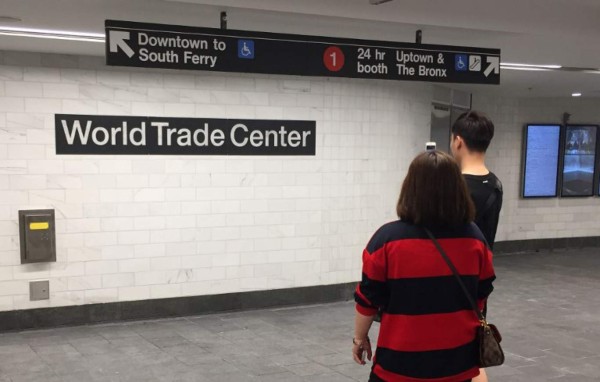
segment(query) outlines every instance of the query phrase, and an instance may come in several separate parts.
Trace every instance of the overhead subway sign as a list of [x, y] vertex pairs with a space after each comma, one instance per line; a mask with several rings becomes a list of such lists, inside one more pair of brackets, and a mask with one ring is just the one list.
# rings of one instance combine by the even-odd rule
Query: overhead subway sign
[[106, 59], [108, 65], [155, 68], [311, 76], [317, 76], [461, 83], [500, 84], [500, 50], [496, 49], [365, 40], [257, 32], [192, 27], [107, 20], [105, 24], [106, 34]]

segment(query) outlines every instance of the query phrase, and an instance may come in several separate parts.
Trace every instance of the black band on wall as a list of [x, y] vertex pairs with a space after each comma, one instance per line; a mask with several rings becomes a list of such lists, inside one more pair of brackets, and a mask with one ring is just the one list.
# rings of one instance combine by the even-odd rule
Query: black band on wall
[[7, 331], [43, 328], [72, 325], [81, 325], [115, 321], [138, 320], [198, 315], [212, 313], [266, 308], [342, 301], [351, 299], [357, 282], [351, 283], [259, 291], [213, 295], [158, 299], [72, 306], [32, 309], [0, 312], [0, 332]]

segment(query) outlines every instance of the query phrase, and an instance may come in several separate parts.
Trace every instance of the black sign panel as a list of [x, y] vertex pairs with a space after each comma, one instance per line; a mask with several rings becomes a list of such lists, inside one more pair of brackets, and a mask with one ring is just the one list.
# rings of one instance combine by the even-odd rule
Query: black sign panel
[[225, 72], [235, 72], [376, 79], [488, 84], [500, 84], [500, 49], [492, 49], [375, 41], [215, 29], [107, 20], [105, 24], [106, 34], [106, 57], [108, 65], [154, 68], [186, 69]]
[[286, 155], [315, 155], [316, 129], [316, 121], [244, 120], [224, 119], [178, 118], [123, 116], [76, 115], [56, 114], [55, 118], [56, 154], [103, 155]]

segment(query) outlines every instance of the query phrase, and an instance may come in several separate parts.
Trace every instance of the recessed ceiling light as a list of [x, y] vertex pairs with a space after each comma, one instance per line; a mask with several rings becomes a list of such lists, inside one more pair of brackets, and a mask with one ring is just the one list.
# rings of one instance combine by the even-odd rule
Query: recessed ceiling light
[[501, 65], [501, 69], [506, 70], [510, 70], [529, 71], [551, 71], [551, 69], [538, 67], [525, 67], [507, 66]]
[[578, 92], [574, 93], [572, 93], [572, 97], [581, 97], [582, 95], [582, 93]]
[[501, 64], [502, 66], [511, 67], [533, 68], [554, 69], [560, 69], [563, 67], [560, 65], [544, 65], [534, 64], [514, 63], [510, 63], [502, 62]]
[[21, 18], [13, 17], [12, 16], [0, 15], [0, 23], [12, 23], [24, 21]]
[[0, 35], [40, 38], [76, 41], [95, 42], [104, 43], [104, 34], [94, 33], [51, 30], [28, 28], [4, 27], [0, 26]]

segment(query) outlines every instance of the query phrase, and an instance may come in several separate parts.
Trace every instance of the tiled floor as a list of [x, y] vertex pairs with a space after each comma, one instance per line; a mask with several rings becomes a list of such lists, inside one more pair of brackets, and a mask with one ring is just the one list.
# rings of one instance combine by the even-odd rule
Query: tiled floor
[[[353, 306], [350, 302], [326, 305], [142, 322], [125, 323], [0, 334], [0, 382], [113, 381], [266, 381], [367, 381], [368, 369], [353, 364], [349, 355], [353, 326]], [[496, 258], [496, 265], [499, 278], [490, 306], [490, 318], [502, 330], [507, 358], [506, 366], [490, 370], [491, 381], [529, 382], [546, 381], [600, 381], [600, 250], [588, 249], [542, 254], [516, 255]]]

